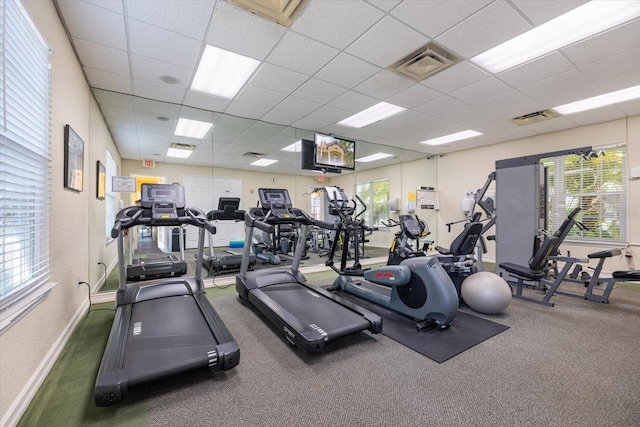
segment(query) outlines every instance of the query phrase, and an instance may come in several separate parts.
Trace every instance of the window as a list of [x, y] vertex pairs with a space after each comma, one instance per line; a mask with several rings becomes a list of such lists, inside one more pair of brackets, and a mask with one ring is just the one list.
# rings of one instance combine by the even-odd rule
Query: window
[[117, 166], [113, 158], [108, 150], [106, 150], [105, 160], [106, 178], [105, 210], [105, 236], [108, 241], [112, 240], [111, 234], [111, 230], [114, 226], [117, 209], [117, 203], [116, 194], [112, 188], [113, 177], [118, 175]]
[[583, 231], [574, 226], [567, 238], [580, 241], [597, 240], [618, 243], [627, 241], [627, 204], [626, 145], [602, 147], [594, 149], [595, 156], [587, 158], [576, 155], [561, 156], [556, 158], [543, 160], [542, 164], [548, 168], [549, 184], [548, 183], [550, 228], [554, 231], [564, 220], [568, 212], [576, 207], [580, 207], [581, 211], [578, 219], [587, 227]]
[[1, 330], [8, 326], [51, 287], [49, 265], [49, 165], [50, 159], [49, 142], [49, 99], [50, 95], [49, 72], [49, 50], [20, 2], [12, 0], [0, 3], [0, 34], [3, 44], [0, 54], [0, 155], [0, 266], [0, 310], [2, 314]]
[[[364, 215], [365, 224], [371, 226], [380, 226], [382, 221], [388, 220], [389, 216], [389, 179], [383, 179], [356, 184], [356, 193], [366, 205], [367, 209]], [[363, 208], [358, 201], [358, 209]]]

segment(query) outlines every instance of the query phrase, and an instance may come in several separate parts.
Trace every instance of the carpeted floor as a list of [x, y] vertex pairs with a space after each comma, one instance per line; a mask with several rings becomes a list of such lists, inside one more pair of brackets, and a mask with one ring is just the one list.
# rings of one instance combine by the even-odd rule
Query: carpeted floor
[[[637, 426], [640, 418], [640, 365], [637, 360], [640, 349], [640, 291], [619, 287], [613, 291], [609, 305], [561, 296], [554, 297], [554, 309], [514, 299], [504, 313], [496, 316], [477, 315], [507, 325], [510, 329], [441, 364], [435, 362], [380, 334], [361, 333], [331, 344], [324, 354], [309, 357], [292, 348], [250, 307], [240, 302], [232, 286], [209, 291], [212, 302], [242, 348], [240, 365], [225, 373], [202, 371], [132, 389], [127, 402], [117, 407], [94, 408], [92, 398], [93, 383], [113, 314], [108, 311], [93, 311], [80, 325], [21, 422], [21, 426], [83, 426], [106, 425], [193, 426], [229, 425], [236, 426], [461, 426]], [[332, 280], [327, 273], [307, 274], [308, 279], [325, 284]]]

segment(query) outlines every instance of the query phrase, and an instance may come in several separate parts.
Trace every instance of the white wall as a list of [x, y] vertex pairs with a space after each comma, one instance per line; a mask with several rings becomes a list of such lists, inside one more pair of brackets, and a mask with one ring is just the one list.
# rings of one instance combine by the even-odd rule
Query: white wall
[[[104, 241], [93, 241], [93, 220], [101, 218], [93, 206], [99, 204], [95, 196], [95, 161], [100, 158], [104, 163], [104, 149], [113, 143], [95, 103], [76, 57], [51, 1], [30, 0], [23, 3], [49, 46], [53, 50], [51, 78], [52, 88], [52, 104], [50, 246], [52, 280], [57, 284], [43, 301], [0, 336], [0, 358], [2, 365], [0, 372], [0, 420], [10, 423], [23, 411], [64, 344], [76, 321], [80, 319], [88, 303], [86, 286], [78, 286], [78, 279], [95, 284], [97, 274], [92, 265], [96, 261], [88, 255], [93, 251], [109, 252]], [[78, 193], [63, 188], [63, 128], [68, 123], [85, 143], [84, 191]]]

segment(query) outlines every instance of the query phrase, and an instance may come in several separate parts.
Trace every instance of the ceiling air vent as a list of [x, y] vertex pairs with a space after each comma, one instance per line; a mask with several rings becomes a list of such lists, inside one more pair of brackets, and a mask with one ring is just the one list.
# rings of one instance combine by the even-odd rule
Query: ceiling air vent
[[461, 61], [461, 58], [449, 51], [433, 42], [431, 42], [426, 45], [406, 56], [390, 66], [389, 69], [417, 81], [421, 81]]
[[251, 152], [246, 152], [241, 156], [245, 157], [260, 158], [262, 158], [266, 156], [266, 154], [265, 153]]
[[551, 110], [543, 110], [517, 117], [511, 119], [512, 122], [521, 126], [539, 122], [559, 117], [559, 114]]
[[307, 4], [309, 0], [226, 0], [226, 1], [252, 13], [262, 17], [285, 27], [289, 27], [294, 21]]

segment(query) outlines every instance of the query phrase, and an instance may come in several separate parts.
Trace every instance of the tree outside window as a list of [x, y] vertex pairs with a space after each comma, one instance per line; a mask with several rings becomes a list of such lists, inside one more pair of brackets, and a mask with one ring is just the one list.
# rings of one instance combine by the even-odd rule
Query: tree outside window
[[[356, 184], [356, 194], [363, 200], [367, 207], [364, 219], [367, 226], [378, 226], [382, 225], [382, 221], [388, 220], [389, 216], [389, 179], [384, 179], [360, 183]], [[358, 203], [358, 209], [361, 210], [362, 206]]]

